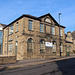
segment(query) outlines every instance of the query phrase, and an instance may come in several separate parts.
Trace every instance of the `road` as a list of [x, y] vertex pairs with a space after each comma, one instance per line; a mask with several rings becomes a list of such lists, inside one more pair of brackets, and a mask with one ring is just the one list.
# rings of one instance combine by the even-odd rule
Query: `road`
[[0, 71], [0, 75], [75, 75], [75, 58], [70, 58], [72, 59], [68, 59], [54, 62], [47, 63], [36, 65], [30, 66], [26, 66], [21, 68], [10, 70]]

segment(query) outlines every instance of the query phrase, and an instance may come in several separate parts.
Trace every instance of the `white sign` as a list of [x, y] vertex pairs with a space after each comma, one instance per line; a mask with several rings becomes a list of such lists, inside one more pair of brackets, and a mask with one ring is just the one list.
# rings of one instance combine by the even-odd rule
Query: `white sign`
[[52, 42], [45, 42], [45, 46], [48, 47], [52, 47]]

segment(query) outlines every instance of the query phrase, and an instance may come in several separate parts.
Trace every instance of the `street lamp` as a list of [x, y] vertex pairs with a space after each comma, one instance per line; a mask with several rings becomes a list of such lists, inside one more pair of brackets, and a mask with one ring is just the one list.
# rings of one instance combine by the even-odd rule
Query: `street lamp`
[[60, 42], [60, 17], [61, 13], [59, 13], [59, 46], [60, 52], [60, 56], [61, 58], [61, 53]]
[[60, 24], [60, 17], [61, 13], [59, 13], [59, 26]]

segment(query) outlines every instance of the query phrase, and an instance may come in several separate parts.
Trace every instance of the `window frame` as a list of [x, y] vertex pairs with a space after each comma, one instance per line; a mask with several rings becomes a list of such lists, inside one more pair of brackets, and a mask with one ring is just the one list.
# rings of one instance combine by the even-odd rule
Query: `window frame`
[[60, 28], [59, 27], [60, 31], [59, 29], [60, 33], [60, 36], [64, 36], [62, 34], [62, 29]]
[[[13, 32], [14, 26], [12, 24], [9, 28], [9, 35], [13, 34]], [[13, 27], [13, 28], [12, 29], [12, 27]]]
[[[31, 20], [29, 20], [28, 26], [28, 30], [31, 31], [33, 31], [33, 21]], [[31, 22], [31, 23], [30, 24], [30, 22]]]
[[19, 22], [17, 22], [16, 25], [16, 32], [18, 32], [19, 26]]
[[40, 53], [44, 53], [45, 51], [45, 41], [44, 40], [40, 40]]
[[27, 42], [27, 53], [33, 53], [34, 46], [33, 45], [33, 39], [31, 38], [29, 38]]
[[44, 24], [42, 23], [40, 23], [40, 32], [43, 33], [44, 33]]
[[56, 52], [57, 48], [57, 45], [55, 41], [53, 41], [53, 43], [52, 52]]
[[51, 28], [52, 35], [55, 35], [55, 27], [53, 25]]
[[13, 48], [13, 44], [11, 43], [9, 43], [9, 52], [12, 51]]
[[0, 31], [0, 37], [2, 40], [3, 36], [3, 31]]

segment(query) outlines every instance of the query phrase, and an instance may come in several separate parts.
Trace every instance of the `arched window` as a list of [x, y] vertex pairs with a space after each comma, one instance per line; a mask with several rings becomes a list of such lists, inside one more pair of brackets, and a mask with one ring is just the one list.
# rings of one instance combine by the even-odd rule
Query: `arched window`
[[63, 52], [63, 43], [61, 41], [60, 46], [60, 51]]
[[45, 47], [45, 41], [44, 40], [40, 40], [40, 53], [44, 53]]
[[52, 52], [56, 52], [56, 43], [57, 42], [53, 41], [53, 47]]
[[27, 42], [27, 51], [28, 53], [32, 53], [33, 51], [33, 39], [31, 38], [29, 38]]

